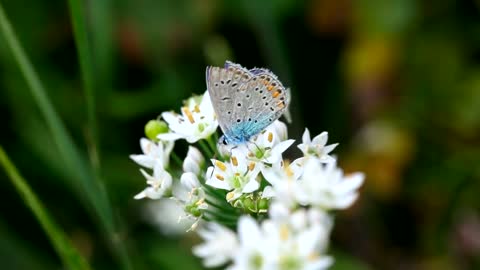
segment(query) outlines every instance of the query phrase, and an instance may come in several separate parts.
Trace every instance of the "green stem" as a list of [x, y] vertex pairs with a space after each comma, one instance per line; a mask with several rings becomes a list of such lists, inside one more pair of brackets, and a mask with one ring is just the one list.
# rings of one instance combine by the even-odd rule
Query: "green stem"
[[66, 268], [73, 270], [86, 270], [91, 269], [87, 262], [69, 240], [65, 234], [58, 226], [51, 217], [45, 208], [27, 183], [17, 170], [0, 145], [0, 162], [11, 181], [27, 206], [32, 212], [49, 238], [50, 241]]
[[210, 150], [208, 145], [206, 144], [204, 140], [199, 140], [198, 142], [200, 147], [204, 153], [204, 156], [211, 157], [215, 156], [214, 155], [211, 150]]
[[171, 155], [172, 159], [179, 167], [180, 168], [182, 168], [183, 164], [183, 162], [177, 154], [172, 151], [170, 155]]

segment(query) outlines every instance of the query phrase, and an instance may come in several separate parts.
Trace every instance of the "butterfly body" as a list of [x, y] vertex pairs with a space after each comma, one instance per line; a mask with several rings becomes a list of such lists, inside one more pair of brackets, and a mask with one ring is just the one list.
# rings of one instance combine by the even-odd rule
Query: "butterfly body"
[[287, 108], [289, 99], [288, 92], [274, 74], [268, 70], [259, 68], [248, 70], [237, 64], [227, 61], [224, 67], [207, 67], [206, 74], [207, 88], [221, 128], [224, 134], [220, 141], [227, 144], [236, 145], [244, 143], [249, 141], [251, 137], [256, 135], [280, 117]]

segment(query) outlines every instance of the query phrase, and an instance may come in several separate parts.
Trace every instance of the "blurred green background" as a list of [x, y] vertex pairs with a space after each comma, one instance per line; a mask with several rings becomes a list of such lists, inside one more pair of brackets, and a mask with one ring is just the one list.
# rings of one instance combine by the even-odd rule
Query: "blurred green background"
[[[151, 211], [152, 207], [161, 221], [165, 221], [161, 209], [132, 197], [145, 187], [144, 179], [127, 155], [140, 152], [139, 142], [145, 123], [167, 110], [179, 110], [182, 100], [205, 91], [204, 71], [207, 65], [222, 65], [227, 59], [248, 67], [268, 67], [292, 90], [290, 137], [299, 140], [306, 126], [314, 135], [328, 130], [330, 143], [340, 142], [336, 151], [340, 164], [347, 172], [364, 171], [367, 177], [358, 202], [350, 209], [337, 213], [330, 251], [337, 261], [332, 269], [480, 269], [480, 1], [374, 0], [246, 1], [196, 0], [117, 0], [66, 1], [2, 0], [1, 4], [20, 42], [39, 77], [52, 104], [46, 104], [59, 119], [47, 113], [31, 90], [8, 45], [5, 30], [0, 33], [0, 108], [3, 121], [0, 143], [57, 224], [94, 269], [202, 269], [200, 261], [191, 255], [191, 246], [199, 242], [193, 234], [174, 236], [159, 228]], [[62, 262], [39, 224], [2, 169], [0, 184], [0, 269], [62, 269]], [[177, 154], [184, 157], [186, 144], [178, 143]], [[301, 153], [292, 149], [287, 157], [294, 158]]]

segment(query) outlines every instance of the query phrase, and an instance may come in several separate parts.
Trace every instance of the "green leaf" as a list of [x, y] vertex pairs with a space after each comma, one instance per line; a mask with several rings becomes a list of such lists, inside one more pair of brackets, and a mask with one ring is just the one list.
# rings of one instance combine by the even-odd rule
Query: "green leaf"
[[70, 177], [67, 178], [73, 189], [83, 201], [89, 210], [94, 214], [101, 228], [112, 245], [115, 253], [122, 262], [122, 266], [127, 269], [130, 268], [129, 261], [124, 243], [120, 238], [115, 225], [113, 213], [107, 194], [99, 178], [88, 165], [85, 158], [77, 148], [55, 110], [32, 64], [27, 57], [14, 32], [1, 4], [0, 5], [0, 32], [4, 37], [13, 57], [17, 63], [20, 70], [25, 79], [29, 89], [45, 121], [51, 136], [58, 150], [58, 161], [64, 164], [65, 170]]
[[80, 254], [68, 239], [64, 232], [59, 228], [26, 182], [9, 159], [1, 146], [0, 147], [0, 162], [7, 174], [25, 203], [33, 213], [48, 236], [55, 250], [60, 257], [64, 265], [69, 269], [80, 270], [91, 269], [88, 263]]

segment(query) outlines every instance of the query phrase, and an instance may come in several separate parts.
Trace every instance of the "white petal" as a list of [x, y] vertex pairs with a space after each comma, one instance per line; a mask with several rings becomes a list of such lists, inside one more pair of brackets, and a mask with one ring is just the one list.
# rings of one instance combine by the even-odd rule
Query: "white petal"
[[243, 188], [242, 192], [245, 193], [250, 193], [257, 190], [260, 186], [260, 185], [253, 177]]
[[337, 197], [334, 203], [334, 207], [337, 209], [344, 209], [349, 207], [354, 203], [358, 196], [358, 194], [355, 194], [353, 193], [347, 196]]
[[148, 168], [153, 168], [155, 163], [155, 159], [149, 156], [145, 155], [130, 155], [130, 158], [136, 163], [141, 166]]
[[252, 217], [248, 216], [241, 216], [238, 222], [238, 234], [240, 241], [241, 245], [245, 245], [248, 247], [252, 247], [256, 245], [261, 238], [261, 234], [260, 229], [257, 223]]
[[332, 265], [334, 261], [332, 257], [328, 256], [321, 256], [323, 257], [319, 259], [314, 261], [314, 262], [308, 264], [308, 266], [303, 270], [322, 270], [327, 269]]
[[338, 143], [336, 143], [334, 144], [328, 145], [323, 148], [323, 153], [326, 154], [327, 154], [334, 150], [338, 145]]
[[170, 141], [174, 141], [179, 139], [183, 139], [184, 137], [183, 135], [176, 133], [163, 133], [156, 136], [159, 140]]
[[307, 145], [311, 143], [310, 134], [308, 128], [305, 128], [305, 130], [302, 136], [302, 142], [303, 144], [307, 144]]
[[182, 185], [188, 189], [189, 190], [191, 190], [195, 188], [200, 187], [200, 183], [197, 177], [194, 173], [190, 172], [185, 172], [187, 173], [183, 173], [180, 179]]
[[356, 173], [344, 178], [340, 183], [335, 186], [334, 190], [335, 194], [343, 194], [348, 193], [354, 191], [359, 188], [362, 184], [364, 180], [364, 174], [362, 173]]
[[323, 146], [327, 143], [328, 139], [328, 134], [327, 132], [323, 132], [312, 139], [312, 144], [316, 145], [320, 145]]
[[151, 150], [154, 146], [155, 147], [157, 146], [151, 141], [145, 138], [141, 138], [140, 140], [140, 144], [142, 151], [144, 154], [148, 154]]
[[273, 188], [271, 187], [273, 186], [266, 186], [263, 191], [262, 194], [262, 198], [271, 198], [275, 196], [275, 192]]

